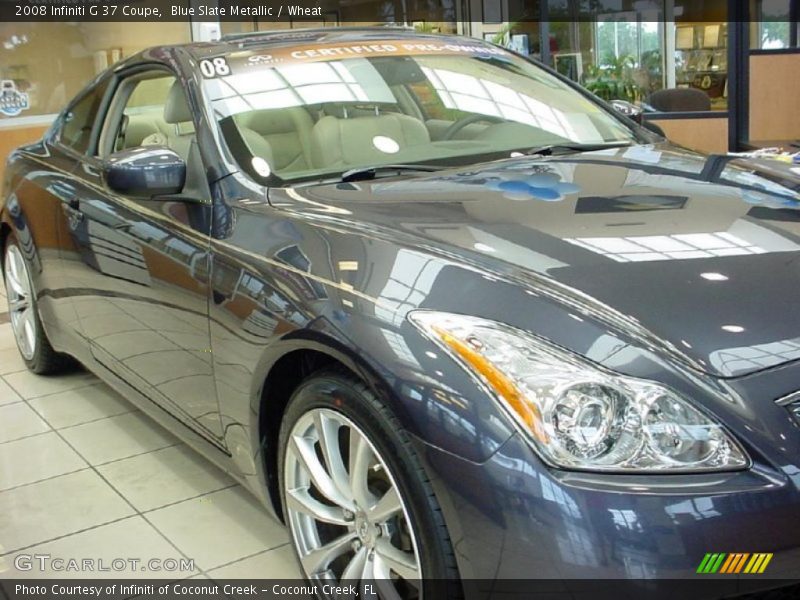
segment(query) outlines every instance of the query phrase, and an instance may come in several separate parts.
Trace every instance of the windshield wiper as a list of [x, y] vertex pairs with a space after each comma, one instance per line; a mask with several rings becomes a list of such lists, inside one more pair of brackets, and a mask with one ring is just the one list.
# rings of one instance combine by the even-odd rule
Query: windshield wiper
[[563, 154], [595, 151], [613, 148], [628, 147], [633, 144], [627, 141], [625, 142], [597, 143], [591, 144], [575, 143], [553, 144], [534, 147], [523, 152], [527, 155], [550, 156], [557, 154]]
[[369, 180], [374, 179], [380, 174], [400, 174], [404, 172], [433, 172], [439, 170], [444, 167], [426, 165], [404, 164], [394, 164], [392, 165], [380, 165], [354, 168], [344, 172], [341, 176], [341, 182], [347, 182]]

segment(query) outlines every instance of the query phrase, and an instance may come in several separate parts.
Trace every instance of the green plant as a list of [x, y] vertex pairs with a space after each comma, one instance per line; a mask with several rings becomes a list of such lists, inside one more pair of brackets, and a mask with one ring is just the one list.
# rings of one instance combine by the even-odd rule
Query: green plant
[[508, 44], [511, 34], [518, 24], [518, 22], [510, 22], [504, 23], [500, 30], [495, 33], [491, 39], [491, 43], [504, 46]]
[[506, 45], [511, 31], [514, 25], [513, 23], [507, 23], [496, 33], [491, 40], [492, 43], [499, 45]]
[[638, 70], [642, 80], [641, 84], [647, 94], [662, 88], [663, 83], [662, 81], [663, 67], [662, 56], [660, 50], [651, 50], [642, 53], [640, 66]]
[[590, 91], [606, 101], [618, 99], [634, 102], [642, 99], [647, 92], [637, 81], [636, 64], [634, 58], [628, 54], [621, 56], [606, 56], [600, 65], [591, 64], [586, 66], [582, 79], [582, 84]]
[[424, 21], [414, 23], [414, 28], [417, 33], [435, 33], [439, 31], [438, 25], [432, 22]]

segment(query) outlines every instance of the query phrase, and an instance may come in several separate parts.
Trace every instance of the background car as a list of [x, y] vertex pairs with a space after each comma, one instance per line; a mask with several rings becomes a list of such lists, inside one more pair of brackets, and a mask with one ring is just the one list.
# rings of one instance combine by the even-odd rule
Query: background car
[[5, 169], [1, 234], [12, 324], [23, 359], [34, 373], [54, 373], [76, 359], [244, 484], [288, 526], [303, 571], [310, 580], [375, 580], [382, 597], [452, 598], [485, 592], [461, 581], [507, 579], [663, 579], [693, 577], [705, 553], [737, 550], [775, 553], [771, 571], [784, 575], [796, 563], [800, 537], [796, 382], [800, 323], [795, 307], [798, 183], [732, 157], [699, 155], [672, 146], [556, 74], [501, 48], [474, 40], [370, 28], [263, 34], [144, 51], [102, 74], [69, 104], [42, 141], [16, 150]]

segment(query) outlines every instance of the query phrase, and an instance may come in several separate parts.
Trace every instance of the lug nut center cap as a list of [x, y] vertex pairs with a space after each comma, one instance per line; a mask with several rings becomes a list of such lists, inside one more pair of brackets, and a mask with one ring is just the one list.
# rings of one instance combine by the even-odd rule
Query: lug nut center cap
[[365, 514], [360, 513], [355, 516], [355, 531], [362, 543], [366, 546], [370, 546], [374, 545], [375, 537], [375, 529], [367, 518]]

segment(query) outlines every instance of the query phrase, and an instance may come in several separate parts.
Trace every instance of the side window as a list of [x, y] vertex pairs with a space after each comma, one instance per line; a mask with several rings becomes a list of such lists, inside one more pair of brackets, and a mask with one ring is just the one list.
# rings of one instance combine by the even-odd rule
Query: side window
[[85, 153], [89, 148], [93, 128], [108, 85], [107, 81], [97, 86], [71, 107], [64, 117], [64, 123], [61, 129], [59, 139], [60, 143], [80, 153]]
[[175, 80], [173, 75], [162, 72], [156, 72], [143, 75], [134, 75], [120, 85], [103, 134], [104, 146], [114, 152], [145, 145], [166, 144], [172, 128], [164, 121], [164, 111], [170, 89]]

